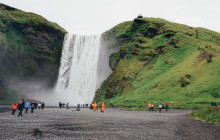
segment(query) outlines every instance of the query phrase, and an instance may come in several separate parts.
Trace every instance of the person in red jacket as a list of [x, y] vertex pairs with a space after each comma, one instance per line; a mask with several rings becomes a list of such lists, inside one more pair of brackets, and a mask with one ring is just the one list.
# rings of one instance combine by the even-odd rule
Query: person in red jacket
[[168, 109], [168, 101], [165, 106], [166, 106], [166, 112]]
[[16, 103], [12, 104], [13, 108], [13, 109], [11, 114], [14, 115], [18, 105], [19, 104]]

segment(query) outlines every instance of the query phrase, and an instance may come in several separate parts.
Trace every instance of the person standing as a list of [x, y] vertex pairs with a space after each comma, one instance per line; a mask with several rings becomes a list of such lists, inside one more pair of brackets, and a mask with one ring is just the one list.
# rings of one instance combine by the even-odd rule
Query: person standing
[[25, 104], [25, 113], [29, 112], [28, 111], [28, 109], [30, 105], [31, 104], [27, 101]]
[[90, 110], [93, 110], [93, 104], [90, 104]]
[[60, 101], [59, 104], [60, 110], [62, 106], [62, 103]]
[[16, 103], [12, 104], [13, 108], [13, 109], [11, 114], [14, 115], [18, 105], [19, 104]]
[[66, 105], [67, 109], [69, 109], [69, 105], [68, 101]]
[[166, 112], [168, 109], [168, 101], [165, 105], [166, 107]]
[[35, 104], [32, 100], [31, 107], [31, 113], [33, 113], [35, 108]]
[[44, 101], [41, 106], [42, 111], [43, 110], [45, 106]]
[[24, 105], [24, 99], [23, 99], [19, 102], [18, 107], [19, 112], [18, 117], [21, 116], [23, 116], [22, 113]]
[[211, 104], [213, 108], [214, 106], [214, 102], [212, 100]]
[[77, 104], [77, 109], [75, 110], [80, 111], [80, 104]]
[[214, 106], [217, 107], [217, 103], [215, 101]]
[[103, 112], [104, 114], [105, 106], [104, 101], [101, 106], [101, 112]]
[[152, 102], [151, 107], [152, 112], [154, 108], [154, 104]]
[[159, 112], [161, 113], [162, 106], [160, 102], [159, 107]]
[[149, 101], [149, 111], [151, 111], [151, 103]]
[[35, 102], [34, 105], [35, 111], [37, 109], [38, 103]]
[[38, 109], [41, 109], [41, 103], [38, 103]]
[[96, 101], [93, 105], [93, 111], [97, 111], [97, 106]]
[[25, 103], [24, 99], [22, 99], [23, 105], [22, 103], [22, 108], [25, 109]]

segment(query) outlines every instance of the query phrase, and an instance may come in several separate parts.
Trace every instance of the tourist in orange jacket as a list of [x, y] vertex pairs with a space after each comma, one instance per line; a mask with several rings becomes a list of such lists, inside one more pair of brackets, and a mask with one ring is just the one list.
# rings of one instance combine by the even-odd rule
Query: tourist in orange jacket
[[105, 113], [104, 112], [105, 106], [104, 101], [101, 106], [101, 112]]
[[149, 111], [151, 111], [151, 103], [149, 103]]
[[14, 115], [18, 105], [19, 104], [16, 103], [12, 104], [13, 108], [13, 109], [11, 114]]
[[96, 101], [93, 105], [93, 111], [97, 111], [97, 106]]

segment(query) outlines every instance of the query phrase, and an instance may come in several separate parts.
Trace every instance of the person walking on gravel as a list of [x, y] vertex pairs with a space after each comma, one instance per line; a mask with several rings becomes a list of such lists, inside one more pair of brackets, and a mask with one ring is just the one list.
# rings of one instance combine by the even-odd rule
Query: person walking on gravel
[[43, 110], [45, 106], [44, 101], [41, 106], [42, 111]]
[[67, 109], [69, 109], [69, 105], [68, 101], [66, 105]]
[[213, 108], [214, 106], [214, 102], [212, 100], [211, 104]]
[[34, 103], [34, 107], [36, 111], [38, 104], [38, 103]]
[[59, 104], [60, 110], [62, 106], [62, 103], [60, 101]]
[[105, 113], [104, 112], [105, 106], [104, 101], [101, 106], [101, 112]]
[[23, 99], [19, 102], [18, 107], [19, 112], [18, 117], [21, 116], [23, 116], [22, 113], [24, 105], [24, 99]]
[[151, 103], [149, 103], [149, 111], [151, 111]]
[[217, 107], [217, 103], [215, 101], [214, 106]]
[[152, 112], [154, 108], [154, 104], [152, 102], [151, 107]]
[[18, 105], [19, 104], [16, 103], [12, 104], [13, 108], [13, 109], [11, 114], [14, 115]]
[[166, 106], [166, 112], [168, 109], [168, 101], [165, 106]]
[[162, 106], [160, 102], [159, 107], [159, 112], [161, 113]]
[[31, 104], [27, 101], [25, 105], [25, 113], [29, 112], [28, 111], [28, 109], [30, 105]]
[[38, 103], [38, 109], [41, 109], [41, 103]]
[[35, 108], [35, 104], [32, 100], [31, 107], [31, 113], [33, 113]]
[[93, 110], [94, 112], [97, 111], [97, 106], [96, 101], [93, 105]]

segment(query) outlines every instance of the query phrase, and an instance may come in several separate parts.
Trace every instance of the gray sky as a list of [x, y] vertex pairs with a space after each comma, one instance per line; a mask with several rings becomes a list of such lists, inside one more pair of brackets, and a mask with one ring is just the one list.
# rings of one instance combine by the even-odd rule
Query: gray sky
[[175, 22], [189, 25], [195, 27], [202, 27], [210, 29], [215, 31], [220, 32], [220, 0], [0, 0], [0, 2], [8, 5], [28, 12], [32, 12], [40, 15], [46, 18], [51, 21], [58, 23], [62, 27], [71, 33], [78, 34], [98, 34], [102, 33], [116, 25], [124, 21], [133, 20], [137, 15], [141, 14], [145, 17], [156, 17], [163, 18], [167, 20]]

